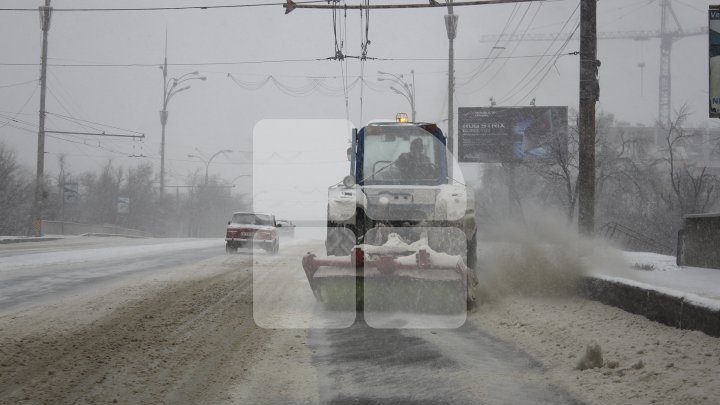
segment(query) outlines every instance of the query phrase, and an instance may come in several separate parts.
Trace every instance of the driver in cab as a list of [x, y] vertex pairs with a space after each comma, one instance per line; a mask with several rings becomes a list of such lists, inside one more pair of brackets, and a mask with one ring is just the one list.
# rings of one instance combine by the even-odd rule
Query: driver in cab
[[424, 146], [421, 138], [415, 138], [410, 145], [410, 151], [401, 154], [395, 162], [404, 178], [411, 179], [432, 179], [434, 176], [434, 166], [429, 158], [424, 153]]

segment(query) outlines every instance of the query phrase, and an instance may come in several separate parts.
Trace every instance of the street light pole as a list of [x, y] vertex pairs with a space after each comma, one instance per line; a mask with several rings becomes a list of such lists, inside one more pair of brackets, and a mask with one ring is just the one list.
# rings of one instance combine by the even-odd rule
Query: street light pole
[[415, 95], [415, 87], [414, 70], [411, 70], [413, 83], [411, 85], [405, 81], [403, 74], [399, 75], [382, 71], [378, 71], [378, 74], [383, 75], [391, 76], [391, 78], [379, 77], [378, 81], [390, 81], [402, 87], [402, 91], [395, 87], [391, 86], [390, 88], [396, 93], [402, 96], [410, 103], [412, 122], [416, 122]]
[[209, 166], [213, 159], [219, 155], [224, 153], [228, 153], [232, 152], [232, 150], [226, 149], [225, 150], [221, 150], [212, 155], [208, 160], [205, 160], [202, 156], [191, 154], [187, 155], [188, 157], [193, 158], [197, 158], [204, 162], [206, 166], [205, 175], [205, 186], [207, 187], [209, 183]]
[[197, 71], [185, 74], [177, 78], [167, 79], [168, 72], [167, 67], [167, 33], [166, 35], [164, 64], [160, 67], [163, 72], [163, 107], [160, 112], [161, 132], [161, 157], [160, 180], [160, 199], [163, 200], [165, 184], [164, 178], [165, 174], [165, 128], [167, 123], [168, 115], [167, 106], [172, 97], [176, 94], [182, 91], [188, 90], [191, 86], [187, 85], [179, 88], [177, 86], [182, 83], [191, 80], [206, 80], [205, 76], [199, 76]]

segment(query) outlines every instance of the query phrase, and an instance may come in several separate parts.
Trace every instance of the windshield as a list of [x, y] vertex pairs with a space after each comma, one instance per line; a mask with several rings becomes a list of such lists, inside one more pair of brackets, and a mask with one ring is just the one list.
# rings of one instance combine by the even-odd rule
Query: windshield
[[273, 217], [270, 215], [263, 214], [243, 213], [237, 213], [233, 215], [231, 222], [236, 224], [251, 225], [274, 226]]
[[440, 151], [442, 146], [439, 140], [428, 132], [418, 126], [391, 126], [371, 125], [365, 130], [364, 147], [364, 155], [362, 165], [362, 173], [364, 180], [364, 184], [386, 184], [390, 183], [421, 184], [438, 181], [440, 174]]

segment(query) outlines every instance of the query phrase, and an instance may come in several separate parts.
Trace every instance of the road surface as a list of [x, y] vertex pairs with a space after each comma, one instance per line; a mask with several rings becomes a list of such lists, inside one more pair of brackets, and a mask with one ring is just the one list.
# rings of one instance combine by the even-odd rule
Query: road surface
[[[3, 309], [0, 318], [0, 403], [190, 403], [467, 404], [538, 403], [559, 404], [594, 403], [715, 403], [719, 397], [720, 346], [717, 340], [697, 332], [678, 331], [597, 303], [571, 297], [509, 297], [481, 305], [459, 329], [375, 329], [367, 326], [360, 314], [329, 319], [305, 300], [312, 296], [301, 273], [276, 286], [272, 269], [292, 269], [304, 252], [319, 245], [300, 241], [285, 243], [279, 256], [242, 254], [225, 255], [222, 241], [188, 240], [119, 241], [114, 238], [103, 241], [48, 242], [46, 251], [41, 244], [0, 250]], [[619, 363], [581, 372], [574, 367], [591, 341], [600, 343], [607, 361]], [[289, 298], [273, 308], [261, 305], [277, 295]]]

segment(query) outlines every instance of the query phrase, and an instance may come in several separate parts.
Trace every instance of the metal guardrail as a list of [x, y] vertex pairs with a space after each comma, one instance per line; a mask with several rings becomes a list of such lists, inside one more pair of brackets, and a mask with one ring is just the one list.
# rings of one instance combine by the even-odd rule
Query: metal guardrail
[[667, 254], [674, 252], [674, 248], [670, 247], [628, 227], [616, 222], [608, 222], [601, 227], [599, 231], [606, 239], [618, 241], [624, 245], [624, 247], [634, 249], [645, 249], [654, 252]]
[[117, 225], [109, 224], [87, 224], [64, 221], [47, 221], [43, 220], [42, 225], [43, 233], [47, 235], [72, 235], [95, 234], [105, 234], [140, 237], [151, 237], [154, 236], [150, 233], [134, 229], [125, 228]]

